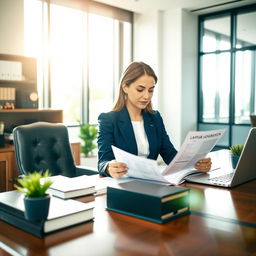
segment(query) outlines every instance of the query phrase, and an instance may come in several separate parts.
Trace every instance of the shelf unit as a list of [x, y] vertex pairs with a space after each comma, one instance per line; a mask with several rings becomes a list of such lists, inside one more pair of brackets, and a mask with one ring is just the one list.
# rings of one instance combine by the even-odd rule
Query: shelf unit
[[20, 62], [22, 67], [22, 80], [17, 80], [19, 81], [13, 80], [0, 80], [0, 84], [5, 84], [9, 85], [18, 86], [23, 84], [28, 85], [30, 85], [36, 88], [37, 82], [37, 70], [36, 59], [34, 58], [27, 57], [18, 55], [0, 54], [0, 59], [1, 61]]
[[47, 109], [15, 109], [13, 110], [0, 110], [0, 120], [4, 122], [6, 131], [12, 131], [12, 129], [18, 125], [26, 124], [38, 121], [43, 121], [55, 123], [62, 123], [63, 121], [63, 111], [61, 110]]
[[17, 178], [19, 174], [16, 164], [16, 161], [14, 151], [14, 146], [12, 145], [7, 145], [3, 148], [0, 148], [0, 192], [8, 191], [14, 189], [14, 185]]
[[[38, 108], [38, 100], [31, 100], [31, 95], [32, 93], [37, 95], [37, 59], [18, 55], [0, 54], [0, 60], [2, 63], [9, 62], [17, 62], [21, 64], [21, 80], [1, 80], [0, 76], [0, 87], [5, 88], [15, 88], [15, 108], [19, 109], [20, 108]], [[2, 64], [4, 68], [8, 64], [3, 64]], [[0, 72], [1, 74], [1, 69]]]

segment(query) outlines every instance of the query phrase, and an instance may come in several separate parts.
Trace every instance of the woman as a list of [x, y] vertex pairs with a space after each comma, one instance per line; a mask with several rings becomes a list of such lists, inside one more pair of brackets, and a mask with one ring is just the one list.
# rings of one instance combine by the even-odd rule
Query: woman
[[[165, 163], [169, 164], [176, 154], [176, 150], [170, 141], [165, 129], [162, 118], [159, 112], [153, 110], [151, 101], [156, 83], [158, 79], [153, 70], [150, 66], [142, 62], [132, 62], [125, 71], [121, 79], [118, 98], [112, 111], [107, 113], [100, 114], [98, 120], [99, 124], [98, 147], [98, 168], [101, 175], [106, 176], [110, 176], [117, 179], [127, 173], [128, 169], [125, 163], [117, 162], [111, 148], [111, 144], [130, 153], [152, 159], [157, 159], [158, 155], [160, 154]], [[211, 158], [204, 158], [197, 163], [195, 167], [196, 169], [207, 172], [211, 167]]]

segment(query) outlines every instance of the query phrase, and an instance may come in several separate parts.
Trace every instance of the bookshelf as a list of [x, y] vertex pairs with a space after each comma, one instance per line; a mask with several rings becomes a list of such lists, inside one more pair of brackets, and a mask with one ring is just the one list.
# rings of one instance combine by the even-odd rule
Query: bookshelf
[[[38, 108], [38, 100], [31, 97], [31, 93], [32, 94], [37, 96], [37, 59], [18, 55], [0, 54], [0, 89], [2, 89], [0, 96], [0, 107], [5, 108], [7, 103], [13, 103], [15, 109], [24, 108]], [[9, 93], [11, 89], [14, 93]]]
[[6, 81], [11, 84], [19, 86], [21, 84], [25, 84], [27, 83], [31, 85], [35, 85], [36, 83], [37, 77], [36, 60], [35, 58], [27, 57], [19, 55], [1, 54], [0, 55], [0, 61], [5, 62], [13, 62], [20, 63], [21, 65], [21, 76], [17, 80], [14, 78], [9, 78], [5, 76], [3, 80], [0, 76], [0, 83], [6, 83]]

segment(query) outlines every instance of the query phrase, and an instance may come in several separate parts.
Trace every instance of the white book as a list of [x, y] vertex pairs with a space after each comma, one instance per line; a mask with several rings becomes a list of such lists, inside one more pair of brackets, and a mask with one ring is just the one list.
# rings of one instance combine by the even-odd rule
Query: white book
[[90, 175], [90, 176], [85, 175], [72, 178], [60, 175], [56, 176], [53, 176], [49, 178], [47, 178], [53, 180], [53, 184], [48, 188], [47, 193], [65, 199], [94, 194], [96, 190], [95, 189], [96, 183], [99, 178], [98, 174], [94, 175]]
[[4, 80], [4, 66], [5, 62], [0, 60], [0, 80]]

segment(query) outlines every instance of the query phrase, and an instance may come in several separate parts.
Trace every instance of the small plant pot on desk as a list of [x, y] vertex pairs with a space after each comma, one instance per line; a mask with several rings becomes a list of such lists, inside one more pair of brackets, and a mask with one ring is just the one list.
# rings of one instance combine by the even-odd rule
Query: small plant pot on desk
[[231, 155], [231, 158], [232, 168], [235, 169], [237, 165], [238, 161], [240, 157], [241, 156], [235, 155]]
[[47, 219], [47, 218], [49, 211], [50, 199], [50, 195], [47, 195], [43, 197], [24, 197], [25, 214], [25, 218], [28, 220], [33, 221], [41, 221]]
[[234, 145], [230, 147], [231, 154], [231, 158], [232, 168], [235, 169], [237, 165], [238, 161], [243, 150], [243, 145], [241, 144], [237, 144], [239, 145]]
[[51, 186], [53, 182], [49, 179], [50, 175], [49, 171], [47, 170], [43, 173], [42, 171], [38, 172], [30, 173], [21, 177], [17, 182], [22, 186], [13, 185], [19, 190], [25, 194], [24, 196], [25, 218], [32, 221], [41, 221], [46, 219], [48, 215], [50, 203], [50, 195], [45, 192]]

